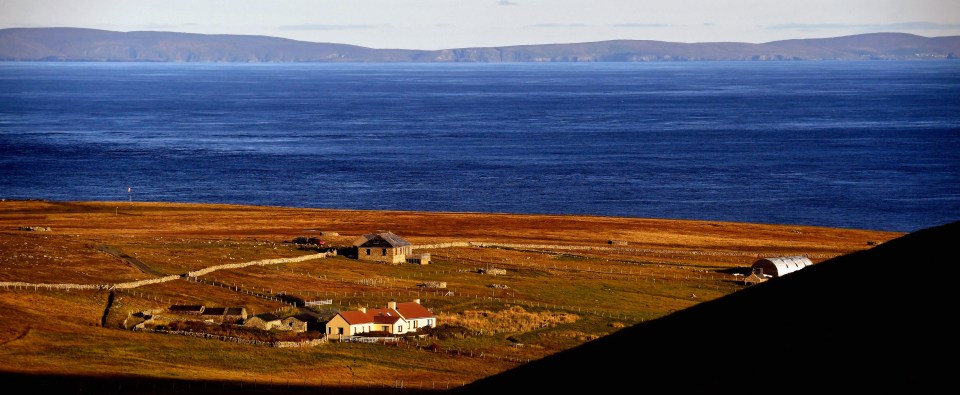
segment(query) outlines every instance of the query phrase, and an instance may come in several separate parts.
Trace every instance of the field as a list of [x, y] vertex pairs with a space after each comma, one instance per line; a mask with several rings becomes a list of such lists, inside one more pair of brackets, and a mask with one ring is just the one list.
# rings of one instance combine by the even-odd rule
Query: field
[[[898, 238], [900, 233], [801, 226], [577, 216], [362, 211], [165, 203], [5, 201], [0, 202], [0, 355], [0, 370], [8, 373], [123, 377], [233, 383], [293, 383], [299, 386], [444, 388], [468, 383], [617, 331], [742, 289], [738, 275], [759, 257], [805, 255], [815, 263]], [[245, 307], [250, 314], [292, 311], [290, 304], [262, 296], [283, 294], [301, 300], [333, 300], [316, 311], [328, 317], [338, 309], [385, 306], [387, 302], [417, 299], [436, 314], [439, 323], [457, 326], [442, 336], [405, 341], [397, 345], [332, 342], [311, 347], [277, 348], [195, 337], [130, 331], [123, 326], [133, 313], [180, 304]], [[212, 271], [193, 282], [185, 278], [127, 289], [111, 289], [111, 285], [186, 273], [217, 265], [317, 254], [288, 242], [298, 236], [320, 237], [327, 247], [347, 247], [361, 234], [388, 230], [400, 235], [433, 256], [432, 265], [383, 265], [339, 256], [288, 263]], [[58, 289], [37, 284], [100, 284], [102, 289]], [[484, 242], [484, 246], [436, 248], [439, 243]], [[505, 268], [506, 275], [483, 275], [477, 268]], [[418, 286], [430, 280], [448, 283], [443, 290]], [[51, 230], [24, 230], [20, 227], [47, 227]], [[320, 236], [321, 232], [337, 232], [339, 236]]]

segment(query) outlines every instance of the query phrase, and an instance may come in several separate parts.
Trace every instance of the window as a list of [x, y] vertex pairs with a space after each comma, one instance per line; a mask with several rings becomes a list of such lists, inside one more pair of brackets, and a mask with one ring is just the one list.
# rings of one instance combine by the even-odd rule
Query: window
[[338, 327], [338, 334], [343, 335], [344, 333], [344, 328], [340, 327], [339, 329]]
[[371, 252], [371, 250], [370, 249], [366, 249], [366, 255], [368, 255], [369, 256]]
[[382, 329], [382, 330], [386, 332], [389, 331], [389, 326], [385, 325], [384, 325]]
[[382, 255], [385, 256], [387, 252], [387, 249], [385, 248], [383, 249], [382, 250]]

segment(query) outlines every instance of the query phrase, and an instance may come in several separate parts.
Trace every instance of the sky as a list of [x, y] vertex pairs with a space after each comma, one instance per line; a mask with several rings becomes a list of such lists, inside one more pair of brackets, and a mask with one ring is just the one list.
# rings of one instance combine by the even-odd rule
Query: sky
[[375, 48], [431, 49], [585, 42], [618, 39], [635, 39], [693, 43], [726, 41], [760, 43], [784, 39], [832, 37], [873, 32], [903, 32], [926, 36], [960, 35], [960, 0], [507, 0], [90, 0], [0, 0], [0, 28], [31, 27], [77, 27], [121, 31], [171, 31], [210, 34], [266, 35], [305, 41], [352, 44]]

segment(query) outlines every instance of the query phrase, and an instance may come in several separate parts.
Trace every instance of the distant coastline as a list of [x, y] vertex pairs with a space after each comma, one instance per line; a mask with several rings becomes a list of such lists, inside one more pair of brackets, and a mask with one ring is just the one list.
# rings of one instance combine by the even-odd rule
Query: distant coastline
[[378, 49], [342, 44], [306, 42], [274, 37], [242, 35], [214, 35], [151, 31], [122, 32], [92, 29], [51, 27], [47, 28], [18, 28], [0, 29], [0, 61], [85, 62], [183, 62], [250, 63], [347, 62], [405, 62], [410, 63], [455, 62], [502, 63], [537, 62], [640, 62], [695, 61], [890, 60], [952, 60], [960, 56], [960, 36], [926, 37], [903, 33], [875, 33], [826, 38], [784, 40], [758, 44], [731, 42], [684, 43], [644, 40], [619, 40], [579, 43], [460, 48], [438, 50]]

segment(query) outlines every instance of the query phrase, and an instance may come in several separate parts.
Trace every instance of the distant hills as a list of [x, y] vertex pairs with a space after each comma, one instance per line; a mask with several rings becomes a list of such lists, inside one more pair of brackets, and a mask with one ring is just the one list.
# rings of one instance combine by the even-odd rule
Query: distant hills
[[829, 38], [785, 40], [758, 44], [731, 42], [685, 43], [642, 40], [621, 40], [581, 43], [465, 48], [434, 50], [375, 49], [352, 45], [308, 42], [265, 36], [200, 34], [144, 31], [124, 32], [77, 28], [0, 28], [0, 61], [83, 61], [106, 62], [234, 62], [257, 63], [310, 62], [609, 62], [733, 60], [737, 61], [796, 60], [944, 60], [960, 57], [960, 36], [926, 37], [903, 33], [876, 33]]

